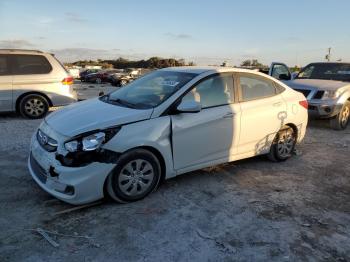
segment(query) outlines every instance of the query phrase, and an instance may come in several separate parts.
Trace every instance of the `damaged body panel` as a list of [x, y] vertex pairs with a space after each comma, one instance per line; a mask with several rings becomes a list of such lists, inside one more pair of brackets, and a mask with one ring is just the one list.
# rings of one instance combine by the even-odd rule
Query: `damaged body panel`
[[[56, 158], [57, 152], [48, 152], [43, 149], [34, 135], [31, 144], [31, 154], [28, 160], [28, 164], [29, 170], [33, 178], [39, 185], [42, 188], [50, 194], [66, 202], [73, 204], [82, 204], [94, 201], [103, 197], [103, 187], [104, 181], [110, 171], [114, 168], [115, 164], [99, 163], [95, 162], [83, 167], [64, 167]], [[42, 124], [41, 128], [48, 131], [48, 125], [44, 129]], [[51, 131], [47, 133], [53, 135]], [[54, 172], [54, 176], [52, 176], [52, 172]]]
[[165, 116], [156, 118], [145, 121], [138, 122], [123, 126], [118, 135], [111, 139], [103, 148], [107, 149], [112, 151], [113, 150], [117, 152], [125, 152], [131, 149], [144, 147], [159, 152], [163, 159], [165, 166], [165, 178], [169, 178], [175, 176], [175, 172], [173, 166], [172, 154], [170, 137], [171, 131], [171, 120], [169, 116]]
[[148, 119], [152, 116], [153, 109], [141, 110], [117, 106], [106, 103], [97, 98], [88, 100], [73, 104], [50, 114], [45, 120], [52, 129], [69, 138], [94, 130], [109, 128], [113, 126], [126, 124], [129, 123]]

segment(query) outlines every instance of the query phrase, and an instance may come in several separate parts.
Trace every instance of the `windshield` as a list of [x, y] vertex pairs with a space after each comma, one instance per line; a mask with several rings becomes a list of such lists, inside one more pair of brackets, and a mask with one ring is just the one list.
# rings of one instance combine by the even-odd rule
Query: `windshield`
[[158, 70], [142, 77], [121, 88], [116, 91], [111, 93], [108, 95], [101, 97], [101, 100], [105, 102], [122, 106], [139, 109], [147, 109], [156, 107], [166, 100], [184, 85], [194, 78], [198, 74], [170, 71], [162, 71]]
[[336, 63], [321, 63], [317, 64], [311, 64], [307, 66], [300, 72], [296, 78], [297, 79], [316, 79], [331, 80], [346, 81], [350, 82], [350, 64]]

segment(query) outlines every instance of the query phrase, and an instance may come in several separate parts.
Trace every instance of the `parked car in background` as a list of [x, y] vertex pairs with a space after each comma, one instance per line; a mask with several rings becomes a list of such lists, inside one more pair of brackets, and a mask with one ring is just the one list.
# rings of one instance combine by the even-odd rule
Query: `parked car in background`
[[44, 117], [51, 106], [61, 106], [76, 102], [76, 93], [72, 88], [73, 78], [59, 61], [51, 54], [33, 50], [5, 49], [0, 49], [0, 112], [16, 111], [25, 117], [34, 119]]
[[114, 86], [120, 87], [124, 86], [129, 83], [136, 79], [140, 76], [140, 71], [135, 69], [126, 69], [122, 71], [124, 72], [116, 73], [110, 75], [110, 83]]
[[[309, 105], [309, 115], [317, 118], [329, 119], [332, 129], [341, 130], [346, 128], [349, 122], [350, 114], [350, 63], [341, 63], [321, 62], [319, 63], [312, 63], [303, 68], [293, 80], [284, 82], [289, 86], [295, 90], [304, 94], [308, 101]], [[285, 79], [283, 75], [281, 79]]]
[[100, 69], [88, 69], [81, 71], [79, 74], [79, 78], [82, 82], [86, 81], [85, 78], [88, 75], [94, 73], [98, 73], [96, 72], [100, 71]]
[[32, 138], [28, 166], [33, 179], [47, 192], [64, 201], [74, 204], [82, 204], [102, 198], [106, 192], [117, 202], [129, 202], [142, 199], [157, 188], [161, 181], [191, 171], [219, 164], [264, 154], [274, 161], [283, 161], [291, 157], [295, 144], [303, 140], [307, 124], [307, 101], [302, 94], [291, 89], [281, 82], [269, 76], [249, 70], [229, 68], [203, 67], [177, 67], [154, 71], [109, 94], [72, 105], [54, 112], [43, 121]]
[[85, 76], [85, 81], [88, 82], [95, 83], [99, 84], [107, 82], [111, 82], [111, 75], [117, 73], [121, 71], [118, 69], [112, 69], [110, 70], [103, 70], [96, 73], [92, 73]]
[[289, 80], [293, 79], [296, 75], [295, 73], [291, 73], [287, 65], [283, 63], [278, 62], [275, 62], [271, 63], [270, 67], [266, 67], [246, 66], [241, 66], [240, 68], [248, 69], [257, 71], [262, 73], [267, 74], [279, 80]]
[[71, 76], [76, 79], [80, 79], [80, 69], [78, 68], [65, 67]]

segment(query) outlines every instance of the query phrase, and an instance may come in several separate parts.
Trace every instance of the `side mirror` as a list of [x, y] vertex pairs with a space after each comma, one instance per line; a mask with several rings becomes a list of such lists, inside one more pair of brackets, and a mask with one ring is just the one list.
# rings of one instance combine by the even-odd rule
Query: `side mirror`
[[286, 74], [280, 74], [278, 78], [281, 80], [291, 80], [291, 76]]
[[178, 105], [177, 110], [178, 112], [185, 113], [196, 113], [200, 112], [202, 108], [200, 103], [196, 101], [192, 100], [187, 100], [189, 101], [183, 101]]

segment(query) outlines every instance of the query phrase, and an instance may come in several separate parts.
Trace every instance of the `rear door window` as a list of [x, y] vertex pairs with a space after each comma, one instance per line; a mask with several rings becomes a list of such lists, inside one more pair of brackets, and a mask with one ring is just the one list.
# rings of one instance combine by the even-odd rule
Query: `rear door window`
[[7, 56], [3, 55], [0, 55], [0, 76], [3, 75], [9, 75], [9, 69], [8, 60]]
[[45, 57], [41, 55], [13, 55], [14, 61], [14, 74], [17, 75], [39, 74], [46, 74], [52, 71], [52, 68], [46, 57]]
[[271, 80], [265, 79], [261, 78], [263, 77], [256, 77], [252, 75], [248, 75], [240, 76], [240, 82], [242, 98], [243, 101], [248, 101], [276, 95], [276, 89], [274, 85]]

